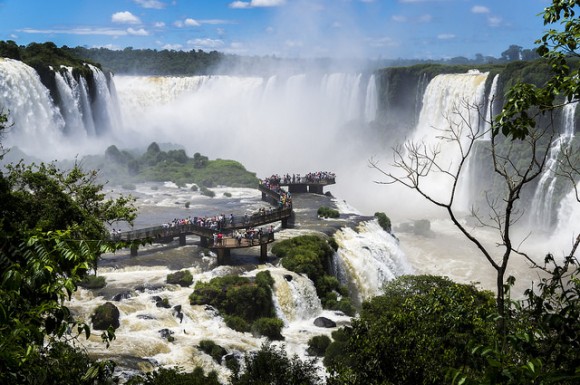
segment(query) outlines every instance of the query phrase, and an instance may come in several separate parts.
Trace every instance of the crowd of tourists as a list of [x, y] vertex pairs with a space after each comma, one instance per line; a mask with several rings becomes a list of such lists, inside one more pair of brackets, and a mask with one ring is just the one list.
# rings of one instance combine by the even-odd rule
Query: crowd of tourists
[[310, 172], [303, 176], [299, 174], [286, 174], [282, 176], [275, 174], [268, 178], [264, 179], [264, 183], [268, 183], [272, 185], [289, 184], [314, 183], [335, 183], [335, 174], [331, 172], [323, 171], [319, 171], [317, 172]]

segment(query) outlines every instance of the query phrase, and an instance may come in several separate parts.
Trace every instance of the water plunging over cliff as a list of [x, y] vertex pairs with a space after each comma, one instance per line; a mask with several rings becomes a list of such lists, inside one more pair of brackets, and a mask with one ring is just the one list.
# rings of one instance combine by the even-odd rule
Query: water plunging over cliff
[[556, 218], [556, 209], [559, 203], [554, 200], [554, 194], [557, 181], [557, 172], [560, 152], [568, 146], [569, 146], [574, 136], [575, 122], [575, 114], [578, 103], [571, 103], [564, 106], [563, 110], [562, 131], [552, 142], [549, 151], [547, 159], [545, 163], [544, 170], [540, 178], [533, 197], [530, 213], [530, 223], [533, 228], [544, 230], [548, 230], [553, 228], [553, 223]]
[[90, 65], [94, 80], [94, 89], [90, 91], [86, 79], [81, 77], [77, 80], [73, 75], [72, 68], [64, 67], [54, 73], [55, 90], [54, 90], [55, 100], [34, 69], [20, 61], [0, 58], [0, 87], [2, 94], [2, 106], [9, 115], [10, 120], [14, 124], [7, 133], [3, 144], [8, 147], [17, 146], [26, 153], [47, 160], [71, 158], [88, 152], [92, 149], [103, 145], [98, 139], [104, 134], [115, 130], [120, 125], [118, 105], [113, 84], [109, 82], [104, 73], [95, 66]]

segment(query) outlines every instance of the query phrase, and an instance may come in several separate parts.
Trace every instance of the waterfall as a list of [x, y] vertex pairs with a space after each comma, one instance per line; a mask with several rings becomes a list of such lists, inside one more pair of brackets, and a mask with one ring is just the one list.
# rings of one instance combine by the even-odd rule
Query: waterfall
[[55, 71], [55, 78], [57, 91], [60, 99], [60, 110], [64, 119], [65, 123], [63, 130], [67, 136], [73, 137], [77, 137], [81, 140], [87, 133], [84, 128], [83, 110], [81, 107], [81, 95], [78, 82], [70, 75], [71, 68], [64, 68], [65, 76], [62, 75], [60, 71]]
[[[559, 203], [557, 209], [557, 221], [555, 231], [553, 231], [549, 244], [556, 245], [560, 248], [558, 249], [554, 249], [550, 250], [556, 258], [569, 255], [571, 248], [576, 236], [580, 233], [580, 224], [578, 220], [580, 217], [580, 202], [578, 202], [574, 189], [567, 193]], [[580, 183], [577, 183], [576, 189], [580, 192]]]
[[0, 89], [2, 104], [2, 112], [9, 113], [9, 119], [14, 125], [6, 135], [4, 145], [8, 147], [16, 145], [26, 152], [32, 154], [36, 154], [47, 148], [60, 142], [63, 137], [64, 119], [52, 100], [48, 90], [42, 83], [39, 76], [33, 68], [19, 61], [0, 58]]
[[557, 171], [559, 158], [562, 148], [569, 146], [574, 136], [575, 120], [575, 115], [577, 103], [569, 103], [564, 106], [563, 111], [563, 122], [562, 133], [551, 143], [547, 159], [545, 163], [544, 170], [540, 178], [533, 197], [530, 213], [530, 223], [533, 228], [543, 230], [547, 230], [552, 228], [555, 211], [558, 202], [553, 201], [557, 177], [556, 173]]
[[[153, 141], [165, 142], [177, 137], [188, 151], [205, 153], [211, 156], [238, 160], [248, 168], [266, 175], [274, 170], [283, 168], [289, 172], [300, 172], [313, 164], [322, 169], [334, 169], [337, 165], [338, 147], [343, 151], [352, 151], [343, 143], [350, 138], [363, 141], [357, 128], [366, 124], [376, 112], [376, 94], [373, 77], [357, 73], [333, 73], [321, 75], [307, 73], [288, 76], [275, 75], [270, 77], [200, 76], [168, 78], [117, 76], [115, 81], [124, 122], [123, 132], [118, 135], [133, 146], [145, 146]], [[288, 169], [288, 156], [292, 157], [292, 169]], [[255, 156], [258, 150], [262, 156]]]
[[269, 270], [275, 282], [274, 286], [275, 302], [277, 306], [277, 316], [286, 322], [286, 324], [297, 321], [308, 320], [322, 313], [323, 309], [320, 300], [317, 295], [313, 282], [309, 278], [284, 269], [277, 269], [271, 268]]
[[121, 120], [119, 112], [118, 105], [115, 94], [110, 91], [109, 82], [103, 72], [93, 65], [89, 65], [93, 73], [96, 88], [94, 98], [92, 102], [93, 117], [95, 121], [95, 125], [97, 134], [101, 134], [113, 131], [114, 129], [119, 127]]
[[375, 75], [373, 73], [370, 77], [367, 85], [364, 112], [365, 121], [368, 123], [374, 121], [376, 118], [378, 107], [378, 99], [376, 81]]
[[496, 98], [497, 94], [498, 82], [499, 78], [499, 74], [496, 74], [493, 79], [490, 91], [487, 97], [487, 103], [485, 113], [483, 119], [485, 122], [485, 126], [483, 130], [484, 134], [483, 139], [486, 140], [491, 140], [491, 120], [495, 115], [494, 106], [494, 102]]
[[[458, 141], [441, 139], [450, 127], [461, 131], [459, 141], [464, 148], [468, 143], [471, 137], [470, 126], [473, 131], [481, 132], [480, 124], [481, 118], [474, 106], [482, 106], [485, 98], [485, 83], [488, 73], [480, 73], [475, 71], [463, 74], [445, 74], [434, 77], [428, 85], [423, 96], [422, 107], [417, 125], [412, 137], [411, 142], [439, 151], [436, 160], [438, 167], [446, 172], [439, 172], [433, 169], [423, 182], [423, 187], [428, 194], [438, 200], [447, 200], [453, 180], [446, 173], [447, 171], [452, 174], [456, 172], [461, 156], [458, 145]], [[460, 188], [456, 194], [456, 198], [468, 197], [470, 193]], [[461, 202], [457, 202], [459, 207], [464, 208], [467, 204], [464, 198]], [[460, 187], [467, 187], [467, 183], [460, 181]]]
[[56, 157], [73, 157], [96, 144], [95, 134], [104, 132], [118, 126], [120, 112], [114, 90], [114, 83], [110, 87], [105, 75], [98, 67], [90, 66], [94, 76], [95, 91], [90, 93], [87, 81], [81, 77], [78, 81], [73, 77], [71, 68], [63, 67], [55, 73], [55, 94], [58, 101], [53, 100], [49, 90], [44, 86], [35, 70], [21, 61], [0, 58], [0, 88], [3, 112], [9, 113], [10, 121], [15, 124], [6, 134], [4, 144], [8, 147], [17, 146], [26, 153], [47, 160], [52, 160]]
[[412, 269], [408, 263], [404, 254], [400, 248], [396, 239], [380, 227], [377, 220], [362, 222], [356, 230], [345, 227], [335, 233], [334, 237], [339, 246], [336, 256], [337, 276], [343, 283], [348, 285], [358, 298], [359, 303], [374, 296], [381, 294], [382, 286], [387, 282], [401, 275], [414, 273]]

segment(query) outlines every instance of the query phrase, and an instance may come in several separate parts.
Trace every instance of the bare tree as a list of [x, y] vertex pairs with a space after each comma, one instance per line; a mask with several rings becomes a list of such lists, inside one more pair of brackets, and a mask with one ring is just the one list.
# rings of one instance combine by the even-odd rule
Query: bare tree
[[[481, 124], [474, 125], [470, 115], [474, 113], [481, 117], [481, 106], [464, 104], [453, 106], [451, 115], [444, 118], [448, 124], [445, 128], [432, 128], [437, 132], [440, 143], [452, 142], [458, 155], [454, 164], [448, 165], [441, 161], [441, 146], [428, 146], [425, 142], [407, 142], [394, 149], [392, 168], [385, 169], [380, 166], [378, 161], [371, 159], [369, 165], [384, 175], [387, 180], [375, 182], [382, 184], [399, 184], [416, 191], [426, 200], [446, 210], [449, 217], [454, 224], [469, 241], [473, 243], [496, 272], [496, 300], [499, 314], [503, 315], [505, 310], [506, 272], [510, 258], [515, 253], [522, 255], [533, 263], [532, 259], [518, 249], [521, 245], [513, 241], [512, 227], [521, 217], [524, 211], [517, 204], [525, 187], [537, 178], [543, 172], [549, 148], [552, 137], [551, 131], [552, 120], [550, 115], [548, 124], [543, 125], [543, 129], [532, 130], [522, 141], [512, 141], [502, 136], [494, 129], [491, 117], [487, 119], [487, 129], [480, 128]], [[462, 212], [457, 202], [461, 179], [472, 156], [475, 144], [485, 144], [490, 155], [495, 178], [500, 182], [501, 195], [495, 196], [486, 193], [487, 209], [483, 214], [477, 207], [471, 206], [471, 213], [482, 226], [494, 229], [498, 235], [497, 247], [493, 249], [478, 236], [474, 228], [469, 228], [461, 219]], [[429, 177], [435, 174], [442, 174], [448, 181], [448, 191], [442, 196], [436, 196], [429, 190]], [[483, 141], [484, 136], [491, 137], [489, 141]]]

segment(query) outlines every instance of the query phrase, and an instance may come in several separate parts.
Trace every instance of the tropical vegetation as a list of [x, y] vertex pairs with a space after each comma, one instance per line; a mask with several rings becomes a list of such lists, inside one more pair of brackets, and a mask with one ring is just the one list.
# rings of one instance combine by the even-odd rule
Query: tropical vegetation
[[255, 173], [247, 171], [243, 165], [236, 161], [219, 159], [212, 160], [197, 152], [190, 158], [183, 149], [173, 146], [166, 150], [162, 150], [159, 144], [152, 142], [144, 152], [120, 150], [113, 144], [106, 149], [104, 156], [89, 156], [83, 157], [82, 162], [85, 167], [99, 170], [99, 177], [113, 184], [125, 184], [152, 181], [164, 182], [171, 181], [180, 186], [193, 183], [200, 188], [202, 194], [212, 197], [216, 194], [208, 188], [220, 186], [241, 187], [255, 187], [259, 181]]

